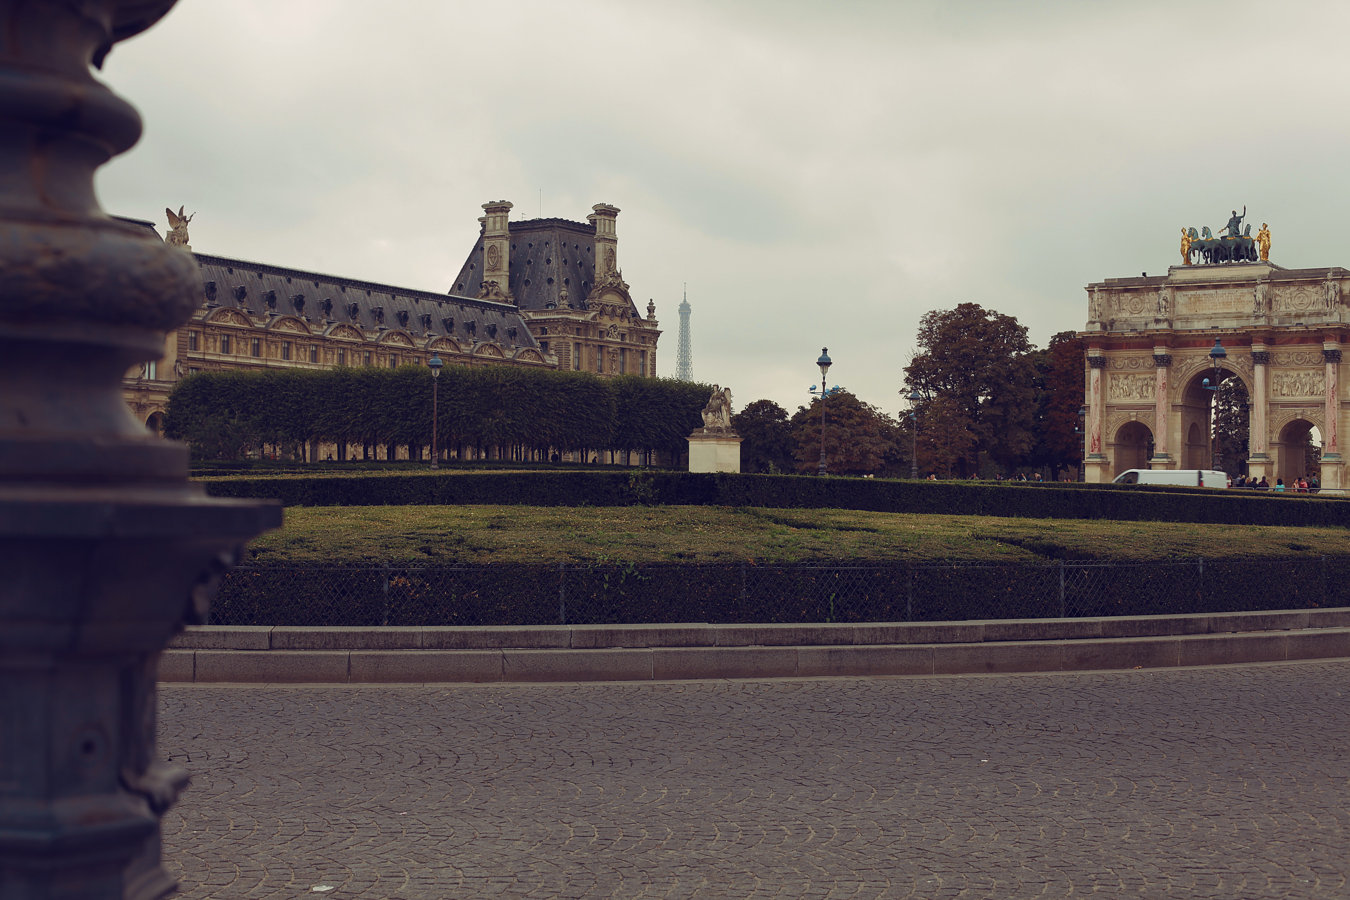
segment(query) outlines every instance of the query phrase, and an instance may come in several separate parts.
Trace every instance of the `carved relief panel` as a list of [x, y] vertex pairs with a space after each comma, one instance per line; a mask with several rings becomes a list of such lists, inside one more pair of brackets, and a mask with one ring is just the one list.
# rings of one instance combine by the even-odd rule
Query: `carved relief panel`
[[1176, 312], [1178, 316], [1198, 315], [1229, 314], [1233, 313], [1250, 314], [1253, 306], [1253, 295], [1250, 288], [1178, 292], [1176, 298]]
[[1118, 374], [1112, 373], [1107, 384], [1107, 402], [1153, 402], [1156, 391], [1156, 383], [1154, 374]]
[[1324, 396], [1326, 387], [1325, 373], [1323, 371], [1310, 370], [1299, 372], [1281, 372], [1271, 375], [1270, 388], [1272, 398], [1306, 398]]
[[1320, 285], [1279, 285], [1274, 287], [1272, 304], [1274, 313], [1297, 313], [1326, 310], [1326, 293]]

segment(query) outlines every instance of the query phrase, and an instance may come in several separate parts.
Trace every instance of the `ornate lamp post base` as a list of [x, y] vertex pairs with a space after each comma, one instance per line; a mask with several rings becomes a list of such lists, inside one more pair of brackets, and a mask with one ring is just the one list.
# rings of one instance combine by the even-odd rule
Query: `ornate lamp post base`
[[187, 481], [187, 448], [151, 437], [123, 404], [119, 385], [125, 370], [162, 354], [164, 334], [184, 321], [196, 305], [202, 283], [193, 256], [104, 215], [93, 196], [93, 170], [139, 138], [140, 117], [90, 75], [89, 60], [100, 62], [113, 43], [149, 27], [172, 6], [172, 0], [85, 0], [79, 4], [0, 0], [0, 272], [0, 849], [0, 895], [35, 900], [161, 897], [175, 886], [159, 863], [159, 818], [187, 783], [186, 771], [159, 761], [155, 752], [156, 668], [160, 650], [185, 623], [202, 620], [216, 579], [244, 541], [281, 521], [276, 505], [210, 499]]

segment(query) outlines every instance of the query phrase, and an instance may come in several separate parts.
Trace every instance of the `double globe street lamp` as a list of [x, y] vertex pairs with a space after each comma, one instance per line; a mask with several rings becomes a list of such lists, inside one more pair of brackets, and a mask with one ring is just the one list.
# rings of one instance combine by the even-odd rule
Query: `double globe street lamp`
[[431, 470], [439, 469], [438, 461], [437, 427], [438, 381], [443, 362], [435, 352], [428, 362], [428, 366], [431, 370], [433, 381], [433, 408], [432, 449]]
[[818, 475], [826, 475], [825, 434], [826, 420], [825, 399], [840, 390], [838, 386], [826, 388], [827, 373], [833, 362], [828, 355], [827, 348], [822, 348], [822, 353], [816, 362], [821, 372], [821, 383], [819, 387], [812, 385], [809, 389], [809, 393], [820, 398], [821, 402], [821, 448]]
[[915, 386], [909, 392], [906, 398], [910, 404], [908, 415], [911, 426], [911, 480], [918, 480], [917, 451], [917, 403], [923, 398]]

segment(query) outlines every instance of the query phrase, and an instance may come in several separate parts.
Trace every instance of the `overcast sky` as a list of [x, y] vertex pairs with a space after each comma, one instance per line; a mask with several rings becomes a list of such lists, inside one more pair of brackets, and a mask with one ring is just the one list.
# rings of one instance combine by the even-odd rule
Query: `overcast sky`
[[691, 303], [695, 379], [732, 386], [736, 407], [767, 397], [792, 410], [806, 401], [822, 345], [835, 361], [830, 380], [894, 415], [920, 315], [970, 300], [1020, 319], [1037, 345], [1085, 323], [1087, 282], [1165, 270], [1179, 258], [1180, 226], [1224, 226], [1233, 207], [1273, 232], [1272, 261], [1291, 268], [1350, 264], [1341, 209], [1347, 205], [1350, 88], [1341, 36], [1350, 32], [1350, 4], [1334, 2], [1060, 2], [718, 0], [656, 3], [595, 0], [453, 3], [436, 0], [184, 0], [158, 26], [114, 50], [101, 76], [140, 109], [147, 125], [141, 144], [100, 171], [99, 194], [109, 212], [163, 222], [163, 208], [186, 204], [194, 250], [426, 290], [447, 291], [476, 238], [482, 202], [511, 199], [514, 218], [560, 217], [582, 221], [598, 201], [618, 205], [619, 260], [640, 309], [654, 298], [662, 328], [659, 374], [673, 377], [682, 286]]

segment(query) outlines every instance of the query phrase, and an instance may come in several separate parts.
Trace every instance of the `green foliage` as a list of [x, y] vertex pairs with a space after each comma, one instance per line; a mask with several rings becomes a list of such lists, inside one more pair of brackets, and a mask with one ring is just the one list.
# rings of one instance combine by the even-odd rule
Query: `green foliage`
[[[169, 400], [165, 429], [170, 437], [189, 442], [197, 459], [238, 460], [265, 444], [294, 449], [316, 441], [411, 447], [415, 455], [431, 443], [433, 380], [429, 369], [417, 365], [396, 368], [277, 369], [260, 372], [202, 373], [180, 380]], [[519, 449], [536, 452], [629, 450], [680, 453], [687, 435], [701, 424], [701, 410], [711, 390], [708, 385], [633, 376], [604, 379], [591, 374], [496, 366], [446, 366], [435, 386], [437, 439], [440, 447]]]
[[960, 481], [926, 481], [654, 471], [643, 474], [636, 491], [628, 472], [560, 470], [397, 474], [367, 477], [337, 475], [202, 479], [212, 496], [274, 498], [290, 506], [443, 505], [625, 506], [639, 504], [698, 505], [780, 508], [822, 508], [1043, 519], [1094, 519], [1300, 526], [1350, 526], [1350, 502], [1307, 495], [1270, 496], [1235, 490], [1102, 485], [1020, 484]]
[[1220, 468], [1233, 478], [1245, 471], [1249, 443], [1249, 398], [1245, 387], [1240, 379], [1233, 377], [1222, 382], [1215, 393], [1214, 404], [1214, 430], [1215, 448]]
[[793, 434], [787, 411], [771, 400], [755, 400], [731, 418], [732, 427], [741, 438], [741, 468], [742, 472], [778, 474], [791, 471], [795, 468]]
[[873, 475], [883, 471], [887, 457], [891, 454], [899, 437], [896, 424], [883, 413], [847, 391], [837, 391], [823, 401], [817, 397], [809, 407], [801, 407], [791, 421], [797, 472], [807, 473], [818, 472], [821, 452], [822, 401], [825, 407], [824, 414], [826, 469], [829, 474]]
[[962, 303], [952, 310], [930, 311], [921, 320], [917, 340], [919, 352], [904, 370], [907, 382], [918, 390], [926, 403], [940, 397], [949, 401], [943, 415], [950, 420], [950, 427], [968, 430], [974, 437], [973, 450], [954, 461], [957, 473], [968, 476], [979, 471], [979, 453], [1008, 469], [1023, 462], [1035, 443], [1035, 367], [1026, 328], [1013, 317], [987, 310], [975, 303]]

